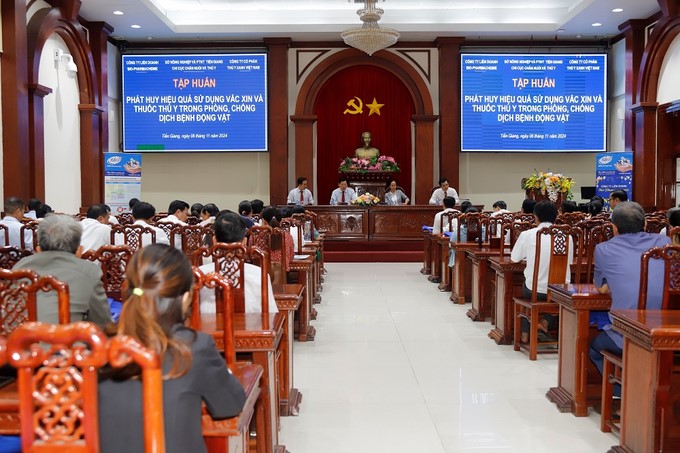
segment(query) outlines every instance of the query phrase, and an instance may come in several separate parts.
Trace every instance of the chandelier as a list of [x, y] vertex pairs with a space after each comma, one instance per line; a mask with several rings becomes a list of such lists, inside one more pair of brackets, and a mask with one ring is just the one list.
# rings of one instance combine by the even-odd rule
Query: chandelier
[[[345, 30], [341, 35], [345, 43], [350, 46], [366, 52], [369, 56], [378, 51], [393, 45], [396, 43], [400, 35], [396, 30], [389, 28], [381, 28], [378, 23], [385, 10], [376, 7], [376, 0], [363, 0], [364, 8], [356, 11], [364, 25], [360, 27], [355, 27]], [[354, 0], [357, 4], [362, 0]]]

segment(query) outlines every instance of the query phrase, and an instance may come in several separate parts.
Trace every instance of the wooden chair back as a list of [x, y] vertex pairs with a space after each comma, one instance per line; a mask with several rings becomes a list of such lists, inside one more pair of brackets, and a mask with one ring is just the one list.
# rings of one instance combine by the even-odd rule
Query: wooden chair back
[[[214, 267], [214, 271], [227, 279], [232, 285], [232, 289], [234, 304], [234, 309], [239, 313], [245, 312], [245, 297], [244, 286], [245, 282], [244, 269], [244, 265], [247, 253], [246, 248], [241, 242], [236, 243], [216, 243], [210, 248], [202, 247], [194, 253], [192, 261], [197, 266], [201, 264], [201, 259], [205, 257], [211, 257]], [[219, 289], [215, 293], [219, 293]]]
[[646, 216], [645, 220], [645, 224], [644, 231], [650, 233], [660, 233], [664, 228], [668, 228], [669, 226], [668, 220], [665, 216], [661, 217], [655, 216]]
[[112, 225], [111, 232], [111, 244], [123, 244], [129, 246], [133, 253], [140, 249], [144, 244], [144, 238], [147, 237], [150, 239], [150, 243], [156, 243], [156, 232], [153, 228], [135, 224], [120, 225]]
[[247, 257], [251, 263], [260, 267], [261, 295], [261, 309], [262, 313], [269, 313], [269, 303], [275, 303], [275, 301], [269, 301], [270, 261], [269, 251], [263, 250], [254, 246], [247, 249]]
[[188, 216], [186, 222], [189, 225], [198, 225], [201, 223], [201, 219], [199, 217], [193, 216]]
[[131, 213], [127, 212], [123, 212], [115, 216], [118, 221], [120, 225], [130, 225], [134, 223], [134, 220]]
[[152, 218], [151, 222], [155, 224], [159, 222], [160, 220], [165, 219], [168, 215], [168, 213], [166, 212], [157, 212]]
[[248, 229], [248, 246], [257, 246], [264, 250], [271, 250], [271, 240], [272, 228], [267, 225], [255, 225]]
[[[509, 247], [511, 250], [514, 246], [521, 232], [528, 230], [534, 227], [533, 222], [513, 221], [509, 223], [504, 223], [501, 230], [503, 238], [509, 237]], [[505, 251], [506, 247], [500, 247], [500, 257], [502, 258], [506, 255]]]
[[[570, 265], [570, 255], [574, 254], [574, 248], [579, 242], [579, 237], [578, 230], [569, 225], [565, 224], [561, 225], [555, 224], [539, 229], [536, 234], [536, 242], [535, 263], [533, 272], [532, 295], [532, 303], [537, 303], [537, 292], [538, 276], [541, 263], [541, 259], [542, 237], [546, 235], [550, 236], [550, 262], [548, 276], [548, 284], [562, 284], [566, 283], [567, 271]], [[580, 265], [577, 260], [577, 268], [576, 275], [579, 275]]]
[[453, 221], [461, 216], [461, 212], [455, 209], [454, 211], [443, 213], [441, 217], [442, 227], [442, 233], [445, 229], [452, 233], [455, 229], [458, 235], [458, 222]]
[[458, 221], [458, 227], [457, 236], [460, 242], [462, 236], [460, 235], [464, 226], [466, 233], [466, 242], [473, 242], [481, 244], [483, 237], [483, 231], [485, 231], [486, 216], [482, 213], [476, 212], [468, 212], [470, 213], [460, 214], [457, 219]]
[[614, 237], [614, 233], [613, 224], [607, 221], [602, 224], [594, 227], [591, 234], [592, 240], [595, 244], [606, 241]]
[[104, 289], [108, 297], [118, 301], [122, 301], [122, 295], [123, 285], [125, 281], [126, 268], [133, 254], [132, 249], [126, 245], [103, 245], [97, 251], [89, 250], [82, 254], [80, 258], [90, 261], [99, 263], [102, 270], [102, 280]]
[[[280, 228], [284, 229], [292, 235], [294, 232], [297, 240], [297, 247], [293, 252], [297, 254], [302, 254], [303, 244], [303, 227], [302, 223], [298, 220], [293, 218], [283, 218], [280, 223]], [[295, 230], [292, 230], [294, 226]]]
[[567, 213], [563, 213], [558, 215], [556, 219], [555, 224], [564, 224], [574, 226], [578, 223], [586, 219], [586, 214], [583, 212], [569, 212]]
[[175, 240], [174, 234], [172, 234], [173, 229], [177, 226], [182, 226], [173, 222], [157, 221], [154, 225], [159, 228], [165, 233], [169, 240], [170, 244], [174, 246]]
[[641, 258], [641, 265], [640, 284], [638, 300], [638, 309], [642, 310], [647, 308], [648, 287], [649, 285], [648, 279], [650, 272], [656, 276], [658, 271], [650, 269], [650, 260], [662, 260], [663, 264], [663, 294], [662, 303], [660, 308], [664, 310], [671, 309], [680, 309], [680, 245], [669, 244], [663, 247], [655, 247], [644, 253]]
[[577, 280], [582, 283], [588, 283], [592, 282], [592, 278], [594, 266], [594, 250], [596, 245], [604, 239], [602, 234], [598, 234], [596, 228], [604, 224], [604, 220], [600, 219], [589, 219], [577, 223], [575, 226], [580, 231], [581, 243], [578, 252], [575, 251], [574, 256], [582, 262], [581, 270], [581, 274], [576, 276]]
[[26, 249], [28, 244], [26, 242], [26, 232], [30, 232], [29, 236], [32, 246], [32, 250], [36, 250], [38, 245], [39, 245], [37, 232], [39, 223], [36, 221], [30, 221], [23, 224], [20, 228], [20, 245], [22, 249]]
[[133, 361], [142, 369], [144, 440], [146, 452], [162, 453], [166, 450], [163, 423], [162, 372], [159, 357], [128, 336], [115, 337], [109, 341], [104, 333], [92, 323], [85, 322], [63, 325], [55, 325], [30, 322], [18, 327], [10, 336], [7, 343], [7, 354], [11, 365], [17, 369], [22, 450], [26, 453], [39, 452], [66, 451], [73, 453], [95, 453], [99, 451], [98, 406], [98, 369], [108, 363], [115, 367], [125, 366]]
[[200, 299], [199, 295], [202, 288], [214, 289], [215, 293], [216, 315], [218, 324], [221, 320], [223, 338], [222, 342], [224, 349], [224, 355], [227, 366], [232, 367], [236, 364], [235, 337], [234, 332], [234, 315], [235, 311], [233, 286], [228, 278], [218, 273], [212, 272], [204, 275], [198, 268], [194, 267], [194, 289], [192, 307], [191, 325], [194, 330], [200, 330], [201, 326], [200, 317]]
[[169, 235], [171, 245], [176, 247], [176, 241], [181, 240], [181, 248], [184, 254], [190, 257], [202, 246], [208, 246], [212, 245], [212, 228], [198, 225], [174, 225], [174, 226]]
[[310, 211], [306, 211], [303, 213], [296, 213], [292, 214], [292, 218], [297, 220], [301, 222], [303, 230], [303, 236], [305, 240], [310, 241], [314, 241], [314, 231], [317, 229], [316, 214]]
[[669, 237], [670, 237], [673, 244], [680, 245], [680, 226], [676, 226], [678, 227], [674, 227], [667, 229], [667, 233]]
[[70, 321], [70, 306], [68, 285], [52, 276], [40, 276], [31, 270], [12, 270], [0, 269], [0, 335], [8, 335], [24, 323], [37, 320], [37, 292], [56, 291], [58, 307], [58, 323], [67, 325]]
[[6, 225], [2, 224], [0, 224], [0, 234], [2, 237], [2, 242], [6, 248], [7, 247], [10, 246], [9, 237], [9, 229]]
[[521, 222], [527, 222], [532, 223], [532, 224], [536, 222], [536, 219], [533, 213], [527, 213], [519, 212], [514, 214], [515, 220], [517, 220]]
[[0, 268], [10, 270], [14, 267], [14, 265], [24, 257], [32, 255], [33, 253], [32, 251], [11, 246], [6, 246], [4, 247], [0, 247]]

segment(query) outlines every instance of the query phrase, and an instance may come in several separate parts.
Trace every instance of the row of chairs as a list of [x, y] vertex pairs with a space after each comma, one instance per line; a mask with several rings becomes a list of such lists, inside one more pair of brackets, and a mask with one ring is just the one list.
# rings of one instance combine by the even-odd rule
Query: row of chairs
[[[97, 402], [98, 369], [107, 364], [113, 367], [123, 367], [134, 361], [142, 370], [144, 437], [145, 452], [165, 452], [163, 421], [162, 375], [160, 357], [130, 337], [119, 335], [109, 339], [94, 324], [83, 322], [70, 324], [60, 316], [60, 326], [27, 321], [0, 335], [0, 366], [8, 363], [17, 370], [21, 439], [23, 451], [95, 451], [99, 449]], [[225, 277], [214, 273], [204, 275], [195, 268], [194, 273], [198, 288], [204, 286], [217, 289], [217, 302], [222, 319], [222, 342], [227, 366], [245, 380], [244, 387], [253, 394], [248, 397], [257, 398], [262, 368], [257, 365], [236, 362], [233, 315], [234, 307], [232, 285]], [[205, 442], [223, 441], [230, 436], [240, 437], [243, 452], [247, 452], [249, 420], [236, 419], [216, 423], [207, 415], [203, 415]], [[35, 296], [36, 289], [45, 278], [0, 269], [0, 282], [6, 282], [12, 273], [25, 281], [17, 286]], [[192, 327], [200, 327], [197, 304], [195, 300], [191, 318]], [[34, 320], [36, 301], [32, 299], [33, 315], [27, 317]], [[68, 317], [68, 296], [66, 298], [66, 317]]]

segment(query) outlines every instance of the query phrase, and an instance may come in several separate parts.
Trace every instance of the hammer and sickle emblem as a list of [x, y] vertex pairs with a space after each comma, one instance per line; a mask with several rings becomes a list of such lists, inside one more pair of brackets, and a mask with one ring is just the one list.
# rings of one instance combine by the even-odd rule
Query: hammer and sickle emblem
[[[348, 114], [354, 115], [363, 113], [363, 104], [362, 100], [358, 97], [355, 96], [354, 98], [347, 102], [347, 106], [353, 107], [353, 110], [347, 109], [342, 113], [344, 114]], [[356, 104], [355, 99], [358, 101], [359, 105]]]

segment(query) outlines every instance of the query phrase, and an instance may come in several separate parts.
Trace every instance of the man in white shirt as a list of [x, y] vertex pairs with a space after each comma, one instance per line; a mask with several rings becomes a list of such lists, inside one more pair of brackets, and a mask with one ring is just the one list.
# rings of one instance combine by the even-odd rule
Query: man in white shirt
[[37, 210], [42, 204], [41, 200], [37, 198], [30, 198], [27, 203], [27, 212], [24, 213], [24, 217], [33, 220], [37, 220]]
[[493, 211], [490, 215], [490, 217], [495, 217], [509, 212], [507, 209], [507, 205], [504, 201], [500, 200], [495, 202], [492, 206], [493, 207]]
[[333, 191], [331, 197], [329, 204], [332, 205], [343, 205], [350, 204], [353, 200], [357, 198], [356, 192], [351, 188], [348, 187], [348, 181], [346, 177], [340, 177], [338, 184], [338, 188]]
[[444, 209], [440, 212], [435, 215], [434, 220], [432, 234], [437, 235], [443, 234], [443, 231], [449, 227], [448, 220], [444, 222], [442, 220], [443, 215], [450, 212], [457, 212], [454, 208], [457, 200], [453, 197], [445, 197], [443, 201]]
[[459, 200], [459, 196], [456, 190], [450, 187], [449, 188], [449, 183], [447, 178], [440, 178], [439, 183], [440, 187], [433, 192], [429, 202], [430, 205], [442, 205], [444, 198], [448, 197], [452, 197]]
[[81, 221], [82, 231], [81, 241], [80, 245], [84, 251], [91, 250], [97, 251], [103, 245], [107, 245], [111, 244], [111, 227], [109, 223], [110, 212], [106, 208], [105, 204], [98, 204], [90, 207], [87, 212], [87, 217]]
[[[231, 243], [238, 242], [246, 244], [246, 227], [242, 217], [232, 211], [218, 215], [213, 225], [215, 233], [212, 243]], [[244, 262], [244, 285], [245, 313], [262, 313], [261, 302], [262, 298], [261, 285], [261, 267]], [[200, 294], [200, 313], [215, 313], [215, 289], [202, 288]], [[268, 304], [270, 313], [277, 313], [278, 310], [274, 296], [271, 282], [268, 275]], [[205, 274], [215, 271], [215, 263], [203, 264], [199, 269]]]
[[314, 203], [312, 192], [307, 188], [308, 182], [306, 177], [297, 177], [297, 187], [291, 190], [288, 196], [287, 201], [288, 204], [303, 205], [310, 205]]
[[[526, 261], [524, 273], [525, 282], [523, 288], [523, 294], [525, 298], [530, 299], [532, 294], [536, 252], [536, 238], [538, 230], [552, 226], [558, 214], [557, 206], [548, 200], [543, 200], [535, 204], [534, 215], [539, 223], [537, 227], [521, 232], [511, 252], [511, 261], [515, 262]], [[537, 300], [543, 301], [547, 299], [548, 276], [550, 267], [551, 249], [551, 235], [541, 235], [540, 260], [538, 274], [538, 280], [536, 284]], [[574, 244], [570, 236], [568, 263], [566, 270], [565, 283], [570, 283], [570, 264], [573, 260]], [[545, 315], [538, 328], [543, 332], [547, 332], [555, 317]], [[529, 325], [525, 318], [522, 318], [522, 343], [528, 342]]]
[[170, 203], [168, 210], [168, 215], [164, 218], [159, 220], [159, 222], [166, 223], [172, 223], [181, 225], [186, 227], [187, 223], [186, 222], [189, 216], [189, 206], [186, 202], [179, 200], [175, 200]]
[[[21, 229], [22, 225], [21, 220], [24, 215], [24, 202], [20, 199], [16, 197], [10, 197], [5, 200], [4, 207], [5, 217], [0, 222], [8, 228], [9, 245], [17, 248], [21, 248]], [[33, 250], [33, 233], [29, 230], [24, 230], [24, 238], [25, 248], [28, 250]], [[6, 239], [4, 236], [4, 230], [0, 230], [0, 245], [4, 246]]]
[[[156, 213], [155, 207], [149, 203], [140, 201], [133, 206], [132, 215], [134, 220], [133, 224], [139, 225], [153, 229], [156, 233], [156, 243], [165, 244], [169, 245], [169, 239], [162, 229], [151, 224], [152, 219]], [[142, 237], [142, 247], [151, 243], [151, 234], [145, 233]], [[121, 238], [116, 238], [116, 244], [122, 244], [123, 242]]]

